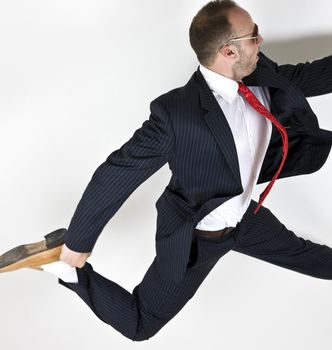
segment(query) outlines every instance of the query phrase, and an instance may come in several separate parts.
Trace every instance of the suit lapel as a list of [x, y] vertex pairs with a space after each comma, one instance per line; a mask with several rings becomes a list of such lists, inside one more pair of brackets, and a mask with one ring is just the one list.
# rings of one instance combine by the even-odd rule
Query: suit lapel
[[257, 69], [250, 75], [244, 78], [243, 81], [247, 86], [258, 86], [273, 87], [279, 89], [285, 90], [289, 90], [290, 86], [289, 80], [265, 66], [263, 67], [257, 66]]
[[218, 103], [206, 82], [202, 74], [198, 69], [196, 73], [196, 78], [199, 85], [199, 90], [202, 107], [206, 110], [206, 112], [203, 117], [205, 121], [216, 141], [221, 151], [224, 155], [236, 179], [241, 179], [237, 153], [233, 136], [229, 125], [225, 116]]

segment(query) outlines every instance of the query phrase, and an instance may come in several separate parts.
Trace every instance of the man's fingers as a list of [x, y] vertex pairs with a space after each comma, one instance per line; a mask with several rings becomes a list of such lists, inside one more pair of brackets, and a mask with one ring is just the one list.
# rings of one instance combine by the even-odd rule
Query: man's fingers
[[86, 261], [91, 254], [91, 252], [85, 253], [77, 252], [73, 251], [70, 249], [64, 244], [62, 248], [60, 256], [60, 260], [68, 264], [73, 267], [77, 267], [79, 268], [83, 267]]

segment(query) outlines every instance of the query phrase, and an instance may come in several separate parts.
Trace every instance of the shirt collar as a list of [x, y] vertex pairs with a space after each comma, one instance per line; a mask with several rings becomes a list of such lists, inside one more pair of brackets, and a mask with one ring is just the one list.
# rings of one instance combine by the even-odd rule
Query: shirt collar
[[230, 79], [207, 68], [202, 65], [199, 65], [199, 68], [209, 87], [213, 91], [222, 97], [227, 103], [231, 104], [237, 96], [238, 90], [238, 83], [234, 80]]

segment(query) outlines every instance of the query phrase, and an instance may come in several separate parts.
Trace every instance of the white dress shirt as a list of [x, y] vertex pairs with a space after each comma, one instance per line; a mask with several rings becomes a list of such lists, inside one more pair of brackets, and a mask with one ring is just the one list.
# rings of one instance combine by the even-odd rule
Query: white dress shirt
[[[215, 97], [227, 120], [234, 138], [239, 162], [241, 179], [242, 184], [244, 191], [240, 195], [236, 196], [225, 202], [207, 215], [197, 224], [196, 229], [213, 231], [222, 229], [226, 227], [235, 227], [237, 223], [241, 220], [250, 203], [252, 195], [253, 188], [257, 181], [270, 139], [272, 130], [272, 123], [250, 106], [243, 96], [238, 93], [238, 82], [212, 71], [201, 65], [198, 67]], [[262, 104], [270, 111], [270, 97], [268, 88], [251, 86], [250, 89]]]

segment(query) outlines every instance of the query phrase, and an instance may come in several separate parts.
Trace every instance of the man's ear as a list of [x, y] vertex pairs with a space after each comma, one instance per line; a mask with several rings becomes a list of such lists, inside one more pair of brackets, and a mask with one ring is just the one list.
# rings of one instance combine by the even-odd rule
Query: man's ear
[[240, 56], [239, 55], [238, 51], [235, 45], [227, 45], [220, 49], [219, 53], [225, 57], [223, 58], [230, 59], [236, 59]]

